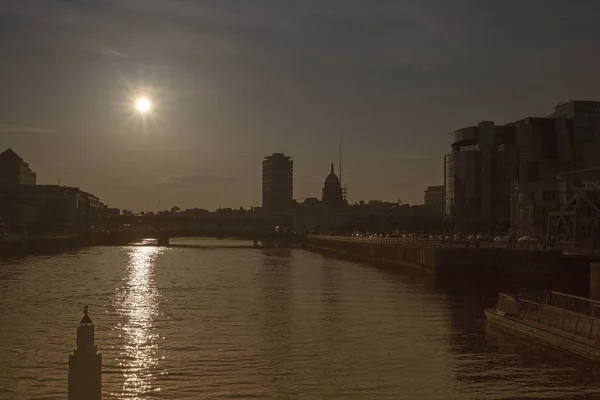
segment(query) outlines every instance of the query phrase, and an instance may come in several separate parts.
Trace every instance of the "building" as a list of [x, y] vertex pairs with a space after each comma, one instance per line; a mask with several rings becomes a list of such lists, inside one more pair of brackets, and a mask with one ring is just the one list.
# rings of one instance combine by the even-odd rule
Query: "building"
[[30, 169], [29, 164], [22, 159], [16, 152], [9, 148], [0, 154], [0, 184], [19, 185], [17, 184], [28, 185], [36, 185], [36, 174]]
[[487, 220], [494, 219], [509, 219], [511, 192], [511, 185], [517, 175], [517, 166], [518, 154], [515, 142], [515, 128], [511, 126], [499, 126], [489, 121], [484, 121], [475, 126], [468, 127], [453, 132], [452, 151], [446, 154], [444, 159], [445, 171], [445, 207], [447, 216], [465, 219]]
[[326, 178], [322, 192], [322, 204], [327, 208], [341, 208], [347, 205], [344, 196], [340, 180], [334, 171], [334, 165], [332, 162], [331, 167], [331, 172]]
[[557, 240], [564, 242], [575, 244], [581, 247], [598, 247], [600, 243], [600, 166], [577, 170], [565, 172], [558, 175], [557, 180], [557, 211], [549, 213], [547, 224], [547, 243], [552, 244]]
[[293, 205], [293, 160], [289, 157], [281, 153], [275, 153], [263, 159], [262, 184], [262, 204], [263, 210], [267, 213], [282, 213], [287, 214], [291, 212]]
[[512, 215], [513, 222], [512, 226], [515, 233], [519, 236], [531, 235], [535, 237], [544, 238], [546, 233], [548, 217], [551, 213], [557, 211], [559, 207], [557, 192], [558, 186], [558, 180], [555, 178], [522, 183], [516, 189], [518, 204], [517, 210]]
[[45, 234], [50, 233], [79, 233], [94, 229], [102, 224], [104, 206], [97, 197], [78, 188], [54, 185], [0, 185], [0, 221], [9, 233], [15, 233], [24, 232]]
[[426, 190], [424, 194], [424, 204], [430, 215], [443, 216], [445, 213], [445, 185], [438, 185], [436, 186], [429, 186]]
[[500, 126], [488, 121], [481, 122], [476, 126], [464, 128], [453, 132], [452, 150], [444, 159], [446, 199], [446, 216], [459, 220], [475, 220], [507, 227], [517, 209], [516, 201], [512, 200], [518, 185], [541, 180], [555, 179], [558, 174], [568, 171], [600, 165], [600, 101], [572, 101], [557, 106], [552, 114], [542, 118], [530, 117]]

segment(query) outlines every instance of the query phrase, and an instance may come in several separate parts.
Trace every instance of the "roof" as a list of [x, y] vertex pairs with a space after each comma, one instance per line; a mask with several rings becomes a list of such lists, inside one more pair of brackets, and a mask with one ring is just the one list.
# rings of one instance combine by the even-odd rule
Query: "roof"
[[426, 190], [426, 192], [433, 191], [445, 191], [445, 186], [443, 185], [436, 185], [432, 186], [428, 186]]
[[11, 148], [8, 148], [8, 149], [1, 153], [0, 152], [0, 157], [8, 156], [11, 157], [16, 158], [22, 161], [24, 160]]

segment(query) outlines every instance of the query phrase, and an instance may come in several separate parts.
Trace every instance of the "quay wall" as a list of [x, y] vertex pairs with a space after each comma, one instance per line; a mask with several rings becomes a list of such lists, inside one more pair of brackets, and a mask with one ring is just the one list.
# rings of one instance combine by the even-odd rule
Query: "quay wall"
[[564, 256], [562, 252], [558, 250], [483, 247], [443, 246], [426, 243], [421, 244], [356, 241], [337, 241], [326, 237], [308, 236], [304, 244], [306, 249], [319, 251], [344, 259], [391, 266], [395, 268], [416, 272], [437, 281], [463, 283], [505, 283], [518, 282], [526, 286], [581, 293], [589, 291], [590, 272], [588, 263]]

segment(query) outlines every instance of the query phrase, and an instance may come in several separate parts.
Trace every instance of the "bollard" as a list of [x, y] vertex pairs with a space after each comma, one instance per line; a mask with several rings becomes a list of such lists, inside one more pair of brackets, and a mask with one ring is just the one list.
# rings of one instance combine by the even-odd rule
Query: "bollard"
[[97, 354], [97, 347], [94, 342], [95, 338], [95, 328], [91, 319], [88, 314], [88, 307], [84, 306], [84, 315], [77, 330], [77, 347], [69, 357], [68, 394], [68, 400], [101, 400], [101, 371], [102, 359], [101, 354]]

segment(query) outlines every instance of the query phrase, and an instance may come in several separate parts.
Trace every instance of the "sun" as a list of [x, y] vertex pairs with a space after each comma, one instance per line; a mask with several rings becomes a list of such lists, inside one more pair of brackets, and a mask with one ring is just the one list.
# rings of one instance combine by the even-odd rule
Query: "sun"
[[141, 97], [137, 99], [136, 98], [135, 105], [136, 109], [140, 112], [142, 113], [146, 113], [150, 110], [151, 106], [151, 104], [147, 97]]

